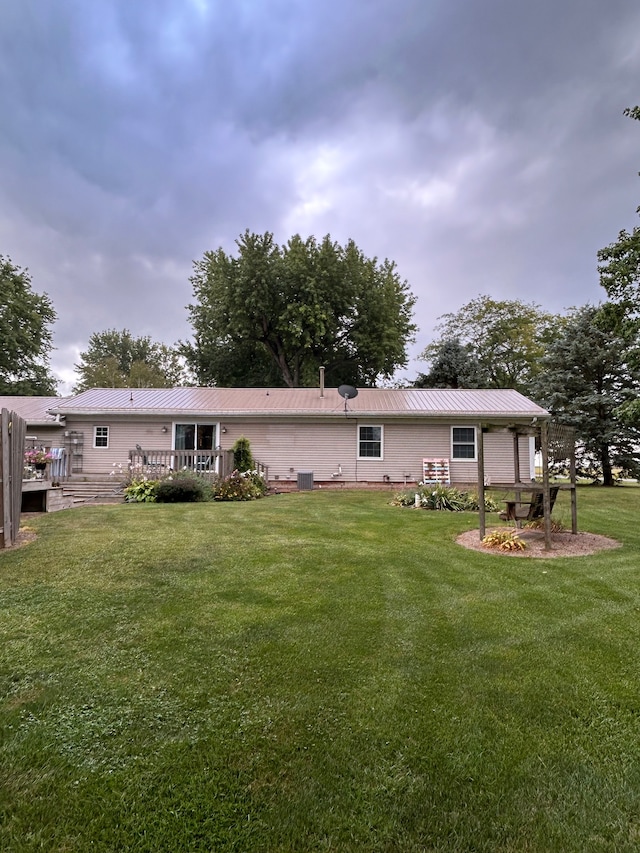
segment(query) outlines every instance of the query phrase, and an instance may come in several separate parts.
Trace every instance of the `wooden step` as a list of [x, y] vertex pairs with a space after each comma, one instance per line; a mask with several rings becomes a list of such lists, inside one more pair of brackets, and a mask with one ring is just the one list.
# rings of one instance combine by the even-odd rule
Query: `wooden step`
[[98, 479], [90, 481], [69, 480], [63, 484], [63, 495], [71, 498], [74, 504], [93, 502], [106, 503], [119, 503], [124, 501], [123, 487], [112, 479]]

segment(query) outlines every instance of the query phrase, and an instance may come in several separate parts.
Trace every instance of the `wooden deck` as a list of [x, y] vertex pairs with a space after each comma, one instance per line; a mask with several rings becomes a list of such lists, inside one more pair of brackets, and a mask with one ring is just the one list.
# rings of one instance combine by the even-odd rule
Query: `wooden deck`
[[[150, 449], [139, 447], [129, 452], [129, 466], [131, 474], [157, 478], [166, 476], [174, 472], [187, 471], [192, 471], [206, 477], [227, 477], [234, 469], [234, 456], [232, 450], [184, 450]], [[255, 469], [268, 480], [268, 467], [255, 460]]]
[[31, 479], [22, 481], [22, 491], [21, 512], [51, 512], [72, 507], [73, 502], [68, 496], [64, 495], [62, 487], [53, 485], [51, 481], [44, 479]]

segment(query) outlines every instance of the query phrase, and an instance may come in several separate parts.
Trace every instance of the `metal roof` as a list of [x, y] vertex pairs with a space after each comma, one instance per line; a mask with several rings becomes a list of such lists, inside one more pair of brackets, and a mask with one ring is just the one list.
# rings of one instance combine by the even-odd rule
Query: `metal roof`
[[[345, 401], [335, 388], [325, 388], [323, 397], [319, 388], [236, 388], [182, 387], [169, 389], [132, 389], [126, 388], [92, 389], [66, 399], [57, 398], [49, 411], [67, 415], [114, 415], [131, 414], [160, 415], [289, 416], [327, 416], [344, 414]], [[547, 411], [513, 389], [405, 389], [361, 388], [356, 397], [347, 401], [348, 413], [362, 417], [374, 416], [401, 417], [405, 416], [507, 418], [523, 419], [549, 416]]]
[[0, 409], [5, 408], [16, 413], [31, 425], [55, 425], [55, 419], [53, 415], [48, 412], [52, 409], [69, 398], [64, 398], [52, 396], [43, 397], [37, 396], [0, 396]]

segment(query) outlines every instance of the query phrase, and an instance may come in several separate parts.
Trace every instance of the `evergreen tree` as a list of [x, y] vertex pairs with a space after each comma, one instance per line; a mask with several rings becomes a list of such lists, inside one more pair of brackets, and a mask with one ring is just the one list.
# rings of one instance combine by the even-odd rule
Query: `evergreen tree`
[[640, 388], [640, 371], [638, 367], [639, 337], [621, 333], [616, 323], [611, 322], [611, 313], [602, 307], [586, 305], [571, 312], [563, 329], [549, 345], [547, 353], [541, 360], [541, 372], [536, 380], [535, 397], [561, 422], [574, 426], [579, 445], [577, 457], [583, 471], [592, 471], [602, 476], [604, 486], [614, 484], [613, 468], [618, 467], [636, 477], [640, 472], [638, 449], [640, 445], [640, 429], [621, 418], [621, 407], [638, 396]]

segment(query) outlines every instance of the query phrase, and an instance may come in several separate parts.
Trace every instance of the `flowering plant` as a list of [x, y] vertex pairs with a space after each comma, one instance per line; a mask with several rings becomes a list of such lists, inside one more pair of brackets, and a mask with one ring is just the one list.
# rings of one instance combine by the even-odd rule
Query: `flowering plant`
[[156, 490], [158, 485], [158, 481], [149, 479], [145, 476], [137, 478], [133, 478], [124, 489], [125, 499], [126, 502], [156, 502]]
[[24, 457], [25, 463], [30, 464], [38, 464], [45, 463], [53, 458], [51, 453], [42, 449], [34, 449], [25, 450]]
[[223, 501], [238, 501], [253, 500], [262, 497], [267, 491], [267, 486], [263, 476], [257, 471], [250, 471], [240, 472], [236, 469], [224, 479], [219, 479], [213, 484], [214, 500]]

